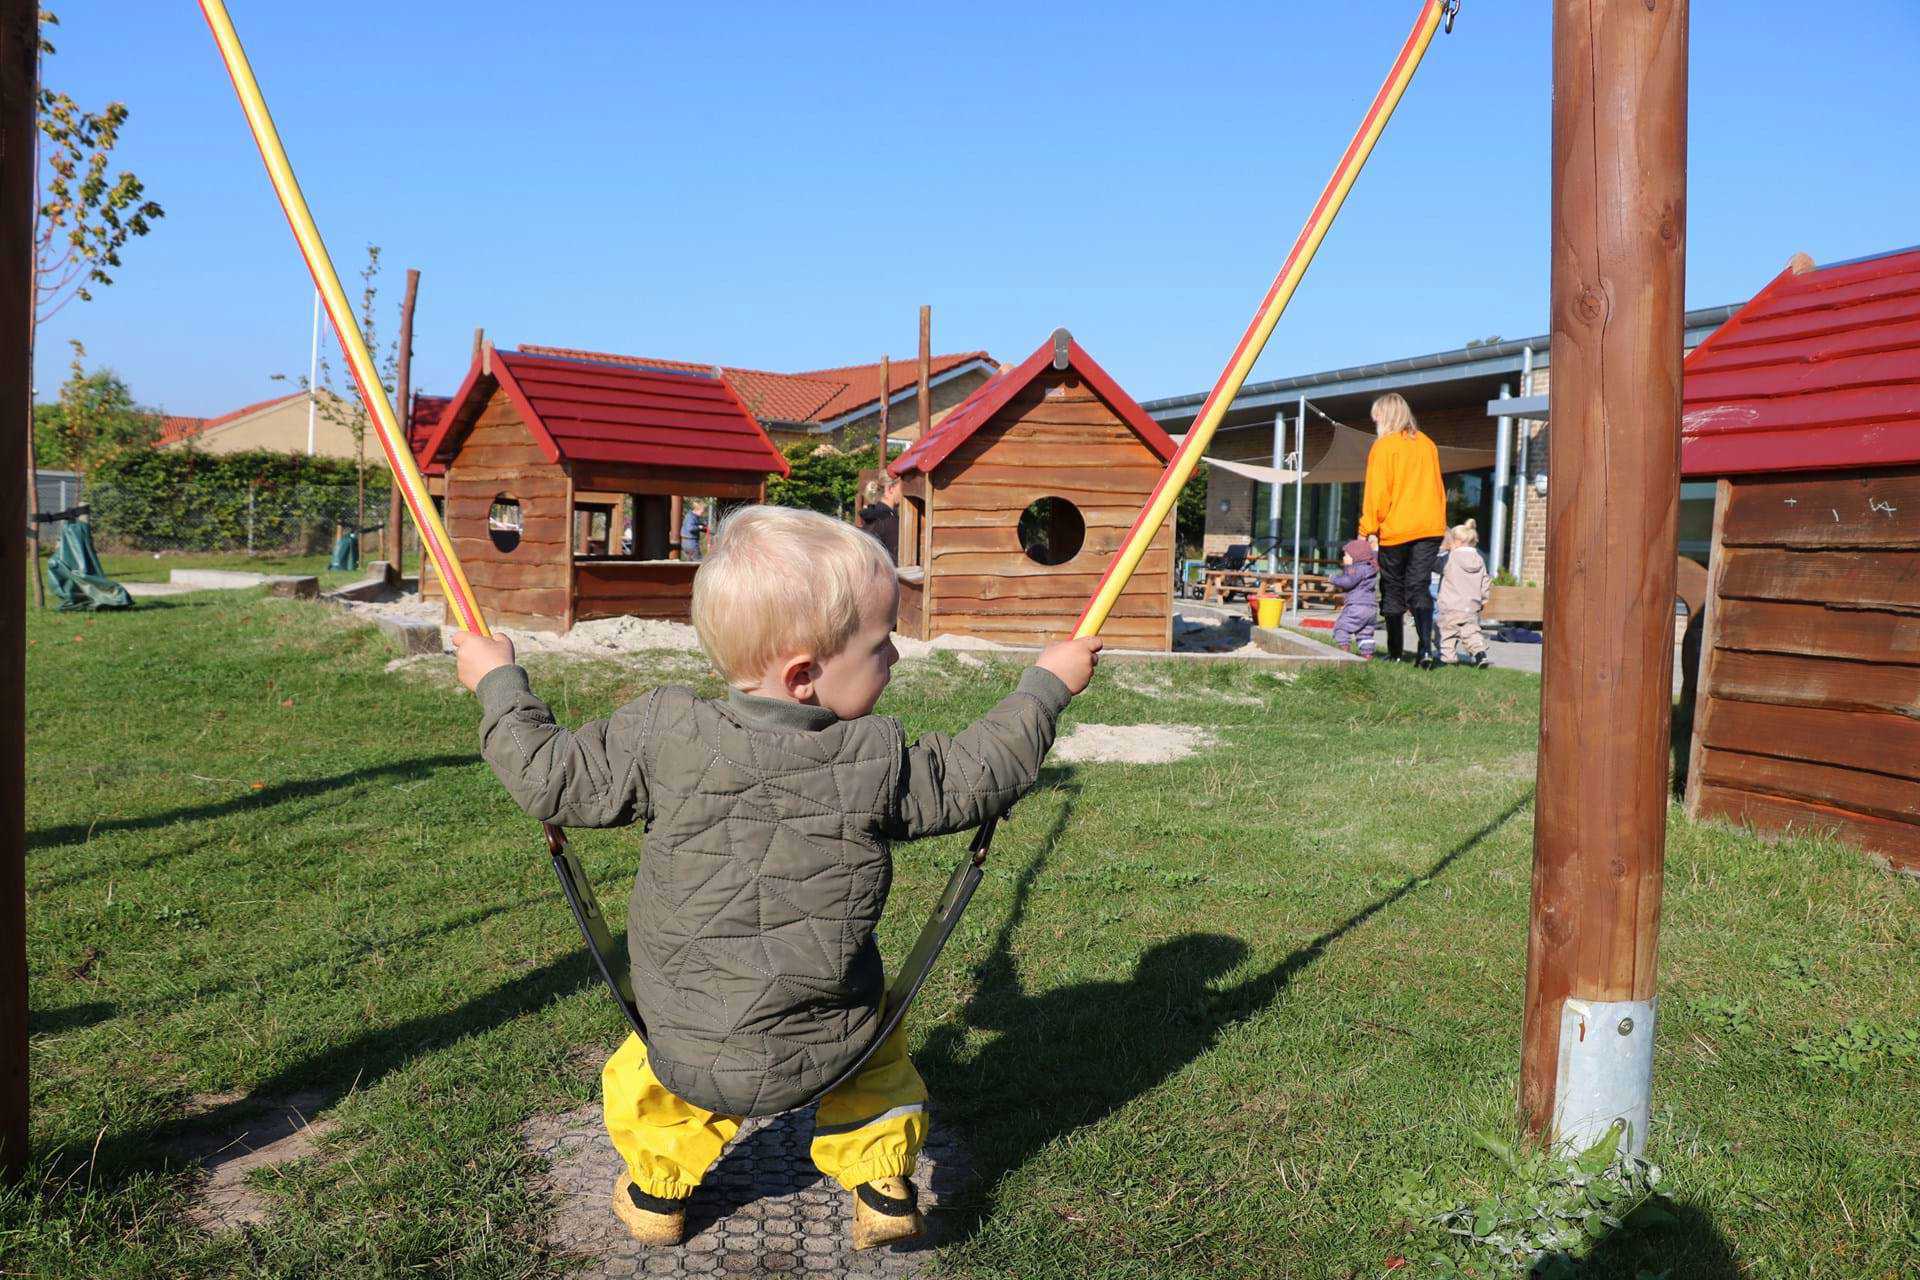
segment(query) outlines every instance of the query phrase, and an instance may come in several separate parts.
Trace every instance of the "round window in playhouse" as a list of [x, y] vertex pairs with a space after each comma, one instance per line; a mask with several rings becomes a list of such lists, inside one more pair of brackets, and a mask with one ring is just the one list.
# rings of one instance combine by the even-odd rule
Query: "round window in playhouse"
[[488, 532], [494, 546], [503, 553], [514, 551], [520, 543], [524, 526], [522, 508], [517, 499], [505, 494], [499, 494], [493, 499], [488, 516]]
[[1086, 527], [1082, 514], [1073, 503], [1063, 498], [1051, 496], [1034, 501], [1022, 514], [1017, 528], [1020, 544], [1027, 557], [1043, 566], [1064, 564], [1079, 555], [1085, 540]]

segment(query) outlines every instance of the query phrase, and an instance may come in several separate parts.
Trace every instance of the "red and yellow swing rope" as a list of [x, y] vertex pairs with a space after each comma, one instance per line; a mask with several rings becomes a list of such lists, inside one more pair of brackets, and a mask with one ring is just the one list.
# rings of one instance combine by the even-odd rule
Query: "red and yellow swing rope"
[[1457, 0], [1426, 0], [1421, 14], [1263, 301], [1191, 427], [1092, 596], [1075, 630], [1076, 638], [1097, 635], [1198, 463], [1225, 414], [1247, 378], [1398, 103], [1408, 87], [1443, 19], [1457, 6]]
[[411, 452], [405, 432], [384, 389], [333, 264], [301, 190], [223, 0], [200, 0], [200, 7], [212, 31], [276, 193], [310, 271], [402, 497], [418, 529], [423, 551], [437, 572], [463, 628], [483, 636], [490, 633]]

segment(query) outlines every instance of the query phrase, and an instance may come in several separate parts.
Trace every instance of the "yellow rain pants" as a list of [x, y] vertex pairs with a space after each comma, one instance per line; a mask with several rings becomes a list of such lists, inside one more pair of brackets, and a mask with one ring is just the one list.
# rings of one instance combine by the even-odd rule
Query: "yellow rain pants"
[[[925, 1084], [907, 1056], [903, 1025], [884, 1041], [852, 1079], [824, 1096], [818, 1107], [810, 1155], [820, 1171], [849, 1190], [877, 1178], [911, 1175], [928, 1130]], [[672, 1094], [660, 1083], [648, 1063], [645, 1044], [631, 1034], [605, 1065], [602, 1076], [606, 1128], [634, 1183], [648, 1195], [677, 1199], [689, 1195], [740, 1128], [740, 1119], [708, 1111]]]

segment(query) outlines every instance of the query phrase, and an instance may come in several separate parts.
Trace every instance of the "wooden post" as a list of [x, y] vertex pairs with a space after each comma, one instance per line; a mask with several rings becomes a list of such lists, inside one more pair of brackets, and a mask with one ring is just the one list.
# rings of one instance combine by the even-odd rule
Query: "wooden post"
[[884, 472], [888, 462], [888, 440], [889, 436], [891, 387], [890, 356], [883, 354], [880, 371], [880, 379], [882, 384], [879, 417], [877, 467]]
[[930, 390], [930, 310], [930, 306], [922, 305], [919, 311], [919, 352], [917, 405], [919, 438], [924, 439], [930, 428], [931, 409]]
[[[396, 399], [403, 435], [410, 441], [412, 405], [410, 373], [415, 302], [420, 275], [420, 270], [409, 268], [406, 274], [406, 286], [401, 309], [397, 362]], [[385, 540], [386, 558], [395, 575], [403, 575], [405, 517], [399, 479], [396, 475], [392, 481]]]
[[1554, 0], [1551, 450], [1541, 728], [1520, 1108], [1527, 1130], [1559, 1145], [1586, 1147], [1624, 1120], [1623, 1151], [1644, 1149], [1650, 1102], [1657, 939], [1663, 873], [1674, 614], [1685, 230], [1688, 0]]
[[0, 585], [0, 617], [0, 1179], [16, 1180], [24, 1170], [28, 1148], [28, 1002], [25, 933], [25, 593], [19, 582], [26, 550], [25, 525], [33, 506], [27, 471], [31, 421], [30, 327], [34, 300], [33, 228], [38, 36], [37, 7], [9, 3], [0, 22]]

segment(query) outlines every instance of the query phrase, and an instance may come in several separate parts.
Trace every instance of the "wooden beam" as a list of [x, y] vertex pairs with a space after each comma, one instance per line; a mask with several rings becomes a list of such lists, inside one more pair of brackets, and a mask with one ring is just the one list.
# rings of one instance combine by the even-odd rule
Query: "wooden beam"
[[1652, 1012], [1664, 852], [1673, 645], [1686, 208], [1687, 0], [1555, 0], [1553, 32], [1551, 473], [1540, 747], [1520, 1104], [1527, 1130], [1557, 1143], [1585, 1145], [1625, 1120], [1624, 1150], [1643, 1150], [1651, 1084]]
[[931, 410], [930, 381], [931, 344], [930, 339], [930, 306], [924, 305], [919, 308], [919, 339], [917, 407], [919, 438], [924, 439], [930, 427]]
[[0, 1177], [12, 1182], [23, 1173], [28, 1151], [28, 996], [25, 933], [25, 593], [21, 586], [27, 543], [22, 534], [33, 500], [26, 480], [31, 422], [31, 324], [34, 274], [33, 229], [38, 36], [37, 7], [9, 3], [0, 22], [0, 392], [0, 538], [0, 585], [0, 617]]
[[884, 472], [888, 462], [888, 443], [890, 419], [891, 382], [890, 356], [883, 354], [880, 373], [881, 385], [881, 396], [879, 414], [877, 467]]
[[[406, 285], [401, 310], [398, 341], [396, 395], [403, 436], [408, 436], [412, 418], [412, 403], [410, 369], [414, 329], [414, 314], [420, 270], [409, 268], [406, 274]], [[395, 476], [391, 488], [385, 536], [386, 559], [396, 574], [403, 574], [405, 517], [400, 481]]]

